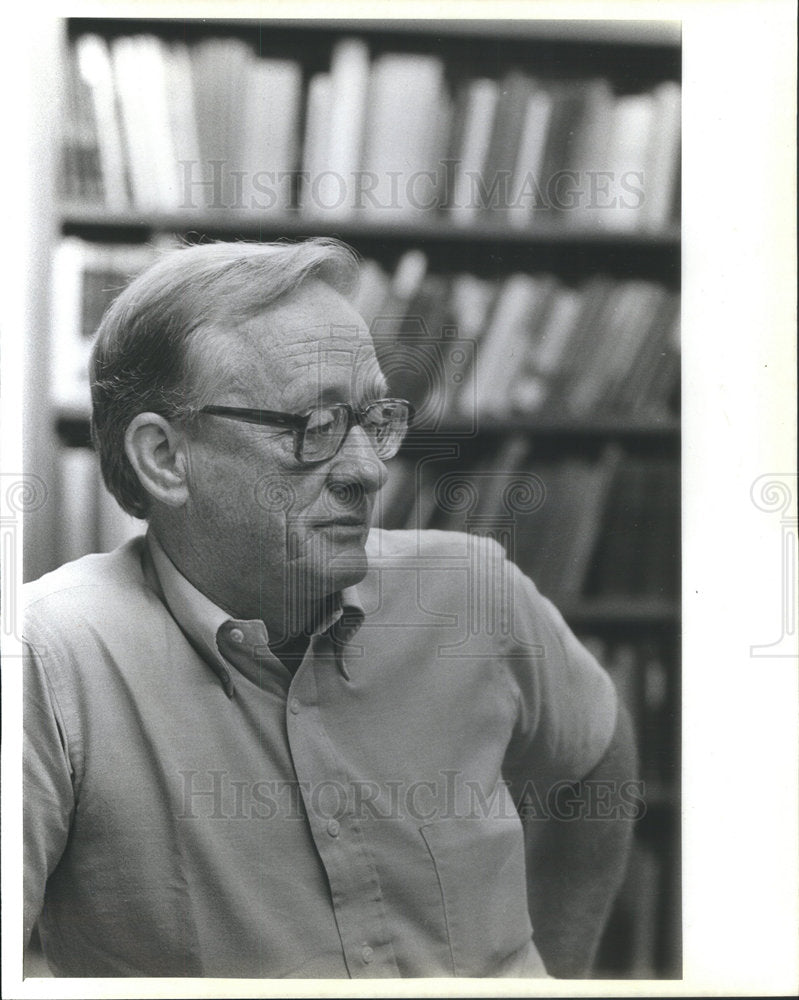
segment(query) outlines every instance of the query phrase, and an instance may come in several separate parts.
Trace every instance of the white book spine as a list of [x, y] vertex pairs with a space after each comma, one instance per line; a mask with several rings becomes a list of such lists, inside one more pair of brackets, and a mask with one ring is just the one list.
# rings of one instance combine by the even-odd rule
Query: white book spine
[[509, 203], [508, 223], [514, 228], [525, 229], [529, 227], [534, 217], [535, 207], [540, 198], [541, 171], [553, 105], [552, 95], [540, 88], [530, 95], [527, 105], [518, 152], [514, 167]]
[[364, 42], [356, 39], [344, 39], [335, 45], [331, 63], [331, 85], [330, 138], [326, 169], [320, 178], [318, 196], [321, 207], [327, 217], [333, 219], [346, 219], [353, 215], [358, 196], [357, 185], [357, 173], [360, 168], [365, 124], [367, 94], [370, 69], [368, 48]]
[[307, 218], [319, 218], [322, 213], [320, 208], [318, 195], [319, 177], [325, 171], [330, 142], [330, 120], [332, 100], [332, 86], [330, 73], [318, 73], [311, 78], [308, 89], [305, 134], [304, 133], [301, 193], [301, 211]]
[[125, 209], [128, 203], [126, 176], [126, 165], [116, 104], [113, 75], [109, 53], [105, 41], [95, 35], [83, 35], [76, 40], [76, 56], [80, 75], [90, 88], [98, 129], [99, 150], [106, 206], [112, 210]]
[[478, 216], [478, 182], [481, 177], [487, 155], [499, 98], [499, 86], [497, 82], [489, 79], [477, 79], [470, 84], [462, 143], [455, 167], [454, 195], [450, 216], [453, 224], [460, 226], [472, 226]]

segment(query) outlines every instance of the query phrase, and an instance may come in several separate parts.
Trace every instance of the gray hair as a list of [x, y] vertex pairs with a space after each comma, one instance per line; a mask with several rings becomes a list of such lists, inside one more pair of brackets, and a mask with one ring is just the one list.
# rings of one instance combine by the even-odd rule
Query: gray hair
[[124, 442], [129, 422], [140, 412], [156, 412], [168, 419], [189, 422], [196, 416], [204, 392], [208, 390], [197, 362], [198, 334], [220, 325], [229, 329], [254, 317], [313, 277], [326, 283], [345, 296], [352, 293], [358, 278], [358, 258], [350, 248], [337, 240], [317, 238], [294, 244], [212, 243], [170, 251], [134, 280], [112, 303], [99, 326], [90, 364], [92, 407], [92, 440], [99, 457], [104, 483], [124, 510], [137, 517], [146, 518], [151, 502], [127, 457]]

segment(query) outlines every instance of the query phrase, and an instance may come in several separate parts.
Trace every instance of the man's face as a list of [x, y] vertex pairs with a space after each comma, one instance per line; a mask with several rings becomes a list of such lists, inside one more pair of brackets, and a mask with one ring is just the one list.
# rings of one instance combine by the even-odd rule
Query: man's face
[[[204, 414], [189, 449], [190, 500], [185, 510], [192, 536], [189, 542], [207, 569], [203, 577], [213, 583], [212, 599], [238, 617], [259, 617], [278, 626], [289, 609], [296, 611], [362, 579], [366, 571], [365, 547], [376, 494], [385, 481], [386, 470], [360, 427], [353, 427], [338, 455], [317, 465], [304, 466], [294, 457], [294, 431], [246, 423]], [[387, 389], [364, 321], [342, 296], [321, 282], [311, 281], [238, 331], [222, 333], [204, 359], [223, 356], [223, 369], [235, 376], [208, 403], [306, 414], [320, 404], [347, 403], [357, 407], [386, 395]]]

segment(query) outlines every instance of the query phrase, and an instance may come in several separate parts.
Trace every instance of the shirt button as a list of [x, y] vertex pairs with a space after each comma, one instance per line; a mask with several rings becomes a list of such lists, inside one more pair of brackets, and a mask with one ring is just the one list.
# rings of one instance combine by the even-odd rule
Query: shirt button
[[366, 945], [362, 948], [361, 953], [362, 959], [365, 964], [368, 964], [372, 962], [374, 955], [374, 950], [370, 946]]
[[340, 830], [340, 825], [338, 821], [332, 818], [327, 825], [327, 830], [328, 834], [332, 837], [338, 837]]
[[291, 713], [295, 715], [299, 714], [301, 706], [299, 700], [296, 698], [292, 698], [289, 706]]
[[236, 643], [241, 643], [244, 639], [244, 634], [242, 630], [237, 628], [235, 628], [230, 631], [229, 635], [231, 640]]

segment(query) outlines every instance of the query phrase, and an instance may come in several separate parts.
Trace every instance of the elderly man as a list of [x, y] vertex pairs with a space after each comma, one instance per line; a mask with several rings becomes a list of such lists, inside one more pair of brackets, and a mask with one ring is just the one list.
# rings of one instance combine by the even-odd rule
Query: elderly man
[[[35, 924], [55, 975], [270, 977], [535, 976], [585, 974], [623, 869], [631, 814], [612, 794], [634, 775], [629, 729], [609, 679], [573, 636], [555, 609], [490, 540], [456, 533], [370, 531], [372, 508], [412, 416], [409, 404], [391, 397], [365, 325], [346, 298], [358, 273], [352, 252], [334, 241], [312, 240], [295, 245], [204, 245], [168, 254], [121, 293], [101, 323], [92, 363], [93, 431], [106, 485], [125, 510], [147, 521], [147, 532], [112, 553], [85, 557], [29, 585], [26, 599], [25, 897], [27, 934]], [[598, 811], [596, 788], [608, 790]]]

